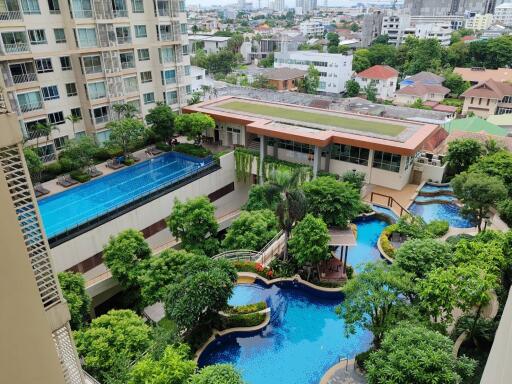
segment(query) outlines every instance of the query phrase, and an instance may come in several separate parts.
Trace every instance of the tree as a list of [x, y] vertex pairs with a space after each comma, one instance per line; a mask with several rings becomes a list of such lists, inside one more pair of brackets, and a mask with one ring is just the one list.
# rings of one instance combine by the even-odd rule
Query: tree
[[216, 237], [218, 230], [218, 224], [215, 218], [215, 206], [204, 196], [198, 196], [183, 203], [176, 199], [171, 213], [167, 221], [169, 229], [175, 238], [179, 239], [183, 248], [188, 251], [203, 253], [210, 256], [215, 254], [218, 249], [218, 241]]
[[210, 269], [201, 271], [189, 276], [177, 283], [170, 286], [168, 295], [165, 302], [165, 306], [166, 316], [177, 325], [178, 328], [183, 331], [190, 331], [200, 324], [209, 324], [219, 311], [226, 308], [228, 300], [232, 294], [236, 277], [228, 275], [225, 271], [219, 268], [212, 268]]
[[431, 107], [425, 106], [422, 99], [421, 98], [417, 98], [414, 102], [409, 105], [409, 107], [419, 109], [431, 109]]
[[174, 124], [176, 115], [172, 110], [170, 106], [162, 102], [157, 102], [157, 105], [149, 111], [149, 112], [146, 116], [146, 122], [150, 125], [151, 129], [160, 141], [161, 140], [167, 142], [171, 139], [175, 132], [175, 124]]
[[183, 114], [176, 117], [175, 124], [177, 131], [186, 136], [188, 140], [193, 140], [200, 145], [201, 141], [201, 136], [209, 129], [215, 129], [215, 121], [209, 115], [199, 112], [195, 112], [197, 113]]
[[78, 138], [73, 139], [67, 142], [63, 150], [60, 154], [60, 158], [68, 158], [81, 169], [89, 166], [93, 164], [93, 159], [98, 149], [98, 146], [93, 138], [89, 136], [83, 136]]
[[317, 265], [320, 261], [329, 259], [331, 256], [329, 253], [329, 242], [330, 238], [327, 226], [321, 218], [317, 218], [308, 213], [293, 229], [291, 233], [292, 235], [289, 242], [290, 252], [297, 261], [299, 265], [310, 264]]
[[[46, 156], [48, 153], [48, 142], [51, 135], [53, 131], [59, 131], [59, 128], [54, 124], [45, 121], [42, 123], [38, 123], [31, 129], [31, 133], [35, 135], [36, 141], [36, 150], [39, 156]], [[39, 140], [41, 137], [45, 137], [45, 142], [44, 151], [40, 151], [39, 144]]]
[[75, 115], [76, 114], [71, 114], [67, 116], [66, 115], [66, 120], [70, 121], [72, 125], [73, 136], [75, 137], [76, 135], [75, 128], [75, 124], [76, 124], [82, 120], [81, 116]]
[[327, 32], [326, 38], [328, 41], [328, 49], [331, 47], [337, 48], [339, 46], [340, 40], [339, 36], [337, 33], [333, 32], [329, 32], [328, 34]]
[[412, 289], [411, 275], [398, 268], [380, 262], [366, 264], [362, 272], [358, 273], [355, 277], [347, 282], [343, 289], [345, 299], [336, 309], [337, 314], [346, 322], [346, 334], [354, 334], [359, 326], [372, 332], [374, 336], [374, 345], [378, 348], [385, 332], [391, 329], [407, 302], [404, 295]]
[[222, 248], [229, 250], [243, 249], [260, 251], [277, 233], [277, 219], [275, 215], [271, 210], [266, 209], [257, 211], [242, 211], [239, 217], [233, 221], [227, 232], [222, 244]]
[[113, 374], [119, 367], [119, 363], [123, 361], [130, 362], [138, 358], [147, 350], [150, 345], [150, 327], [134, 312], [130, 310], [111, 310], [106, 314], [92, 320], [90, 326], [74, 332], [74, 337], [78, 354], [83, 357], [84, 367], [87, 371], [100, 381], [109, 383], [104, 379]]
[[380, 35], [375, 38], [372, 42], [372, 45], [381, 44], [388, 44], [389, 40], [389, 36], [386, 34], [382, 35]]
[[363, 92], [368, 100], [372, 102], [376, 102], [377, 100], [377, 89], [372, 79], [369, 84], [363, 88]]
[[254, 88], [259, 88], [270, 89], [275, 88], [270, 82], [268, 78], [264, 75], [261, 74], [254, 76], [251, 86]]
[[235, 53], [239, 52], [240, 48], [244, 41], [244, 39], [243, 34], [239, 33], [235, 33], [233, 34], [232, 34], [227, 43], [227, 48], [231, 50], [234, 54]]
[[353, 70], [358, 73], [363, 71], [368, 68], [371, 67], [371, 63], [368, 57], [369, 50], [367, 49], [360, 49], [356, 50], [353, 56], [353, 60], [352, 67]]
[[509, 65], [512, 61], [512, 36], [508, 35], [504, 35], [493, 39], [489, 39], [487, 46], [487, 58], [485, 67], [490, 68], [503, 68]]
[[320, 72], [311, 64], [308, 68], [307, 73], [303, 79], [298, 80], [297, 86], [300, 92], [311, 94], [314, 94], [318, 88], [320, 83]]
[[368, 58], [372, 66], [373, 65], [387, 65], [394, 66], [396, 59], [396, 49], [394, 46], [385, 44], [374, 44], [368, 48]]
[[232, 365], [228, 364], [218, 364], [214, 365], [205, 367], [192, 377], [189, 384], [245, 384], [241, 376]]
[[62, 292], [64, 298], [67, 302], [71, 317], [70, 324], [72, 329], [76, 330], [81, 328], [85, 325], [86, 321], [89, 317], [91, 300], [85, 289], [85, 280], [82, 274], [70, 272], [60, 272], [58, 275], [59, 282]]
[[457, 139], [450, 142], [449, 141], [447, 155], [445, 159], [446, 160], [451, 171], [455, 174], [465, 171], [480, 158], [483, 152], [482, 145], [477, 140], [471, 139]]
[[406, 74], [415, 74], [422, 71], [433, 71], [435, 72], [440, 69], [441, 64], [444, 54], [443, 48], [438, 40], [434, 38], [422, 39], [410, 36], [408, 36], [400, 49], [406, 52], [405, 59], [403, 66], [403, 72]]
[[133, 229], [129, 229], [119, 233], [117, 236], [111, 236], [108, 243], [103, 250], [103, 260], [114, 276], [124, 288], [138, 287], [138, 279], [141, 269], [143, 263], [151, 257], [151, 249], [144, 239], [142, 233]]
[[191, 30], [194, 35], [198, 33], [196, 32], [199, 32], [200, 29], [199, 28], [197, 25], [198, 24], [194, 24], [191, 28]]
[[258, 65], [259, 67], [268, 68], [272, 68], [274, 64], [275, 57], [273, 51], [266, 56], [266, 57], [259, 60]]
[[508, 151], [499, 151], [499, 152], [479, 158], [477, 162], [470, 166], [469, 172], [484, 173], [490, 176], [497, 176], [504, 183], [508, 190], [509, 196], [512, 196], [512, 153]]
[[328, 176], [322, 176], [304, 184], [303, 188], [307, 203], [307, 210], [314, 215], [322, 218], [328, 226], [334, 226], [342, 228], [346, 228], [352, 219], [361, 213], [363, 207], [359, 193], [352, 185], [346, 182], [338, 181], [332, 177]]
[[361, 192], [363, 186], [365, 182], [366, 177], [364, 172], [354, 171], [348, 171], [341, 175], [341, 180], [348, 183], [354, 187], [356, 191]]
[[128, 157], [130, 149], [143, 140], [145, 133], [145, 128], [142, 121], [131, 118], [124, 118], [118, 121], [108, 123], [106, 128], [110, 129], [109, 145], [115, 147], [120, 147], [122, 150], [125, 157]]
[[445, 87], [449, 88], [452, 94], [458, 97], [465, 91], [470, 87], [470, 83], [468, 81], [464, 81], [461, 75], [457, 74], [452, 71], [444, 72], [444, 77], [445, 79], [443, 83]]
[[434, 383], [453, 384], [461, 383], [463, 378], [471, 376], [474, 370], [476, 363], [472, 360], [463, 357], [458, 359], [453, 353], [453, 342], [447, 337], [435, 331], [430, 330], [423, 326], [406, 323], [402, 323], [385, 334], [380, 350], [371, 353], [365, 364], [367, 372], [367, 379], [369, 384], [407, 384], [411, 383], [420, 384], [430, 384]]
[[201, 102], [201, 97], [202, 93], [198, 91], [194, 91], [196, 92], [193, 92], [189, 100], [188, 101], [188, 105], [192, 105], [197, 104], [200, 102]]
[[28, 170], [30, 174], [31, 178], [33, 182], [38, 182], [41, 178], [41, 173], [44, 168], [42, 160], [40, 158], [32, 148], [24, 148], [23, 151]]
[[358, 32], [360, 28], [358, 24], [354, 22], [350, 25], [350, 30], [353, 32]]
[[463, 204], [461, 211], [462, 214], [476, 222], [479, 232], [482, 230], [481, 225], [483, 220], [489, 216], [491, 207], [497, 207], [497, 204], [507, 196], [507, 191], [503, 183], [498, 177], [488, 176], [482, 173], [465, 172], [456, 176], [451, 182], [454, 192], [457, 197]]
[[165, 350], [160, 360], [155, 360], [151, 357], [147, 356], [137, 362], [130, 371], [128, 384], [184, 384], [189, 383], [189, 379], [193, 376], [196, 369], [196, 364], [193, 360], [189, 360], [190, 348], [185, 344], [181, 344], [174, 346], [168, 346]]
[[249, 193], [247, 202], [244, 207], [247, 211], [255, 211], [259, 210], [268, 209], [275, 211], [280, 200], [279, 195], [273, 194], [269, 185], [269, 184], [260, 185], [256, 184], [251, 186]]
[[353, 79], [351, 79], [346, 82], [345, 87], [346, 91], [345, 92], [345, 96], [349, 97], [353, 97], [358, 96], [358, 95], [360, 91], [360, 87], [359, 83], [355, 80]]
[[405, 271], [414, 274], [418, 279], [422, 279], [433, 269], [445, 267], [450, 264], [452, 253], [451, 247], [446, 243], [428, 238], [423, 239], [412, 239], [407, 241], [396, 250], [394, 255], [395, 265]]

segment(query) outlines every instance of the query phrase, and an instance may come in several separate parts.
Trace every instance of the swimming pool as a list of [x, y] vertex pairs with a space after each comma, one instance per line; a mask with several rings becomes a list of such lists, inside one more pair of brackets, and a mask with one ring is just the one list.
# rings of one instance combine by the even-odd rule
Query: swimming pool
[[359, 328], [354, 336], [344, 337], [344, 322], [335, 315], [334, 309], [342, 300], [341, 293], [327, 294], [314, 291], [298, 283], [283, 282], [269, 286], [261, 284], [245, 284], [236, 286], [230, 303], [237, 305], [265, 301], [271, 307], [271, 322], [263, 330], [248, 334], [241, 333], [229, 334], [219, 338], [210, 344], [201, 355], [199, 359], [199, 366], [223, 363], [232, 363], [241, 372], [245, 381], [252, 384], [318, 384], [321, 378], [330, 367], [339, 361], [340, 356], [352, 358], [357, 354], [368, 349], [372, 341], [372, 334]]
[[174, 183], [181, 179], [197, 172], [210, 166], [213, 162], [212, 158], [200, 159], [174, 152], [170, 152], [139, 163], [57, 194], [38, 200], [39, 208], [46, 233], [48, 238], [55, 236], [131, 202]]
[[425, 203], [439, 201], [453, 202], [457, 200], [457, 198], [453, 195], [446, 195], [443, 194], [439, 195], [434, 195], [426, 196], [418, 195], [415, 199], [416, 202], [423, 202]]
[[420, 190], [420, 194], [421, 192], [432, 193], [441, 193], [445, 192], [449, 193], [453, 192], [453, 190], [450, 185], [437, 185], [426, 183], [425, 183]]
[[385, 221], [371, 216], [357, 218], [354, 222], [357, 226], [357, 246], [349, 247], [347, 263], [353, 267], [356, 272], [360, 272], [363, 268], [365, 263], [381, 260], [381, 256], [377, 246], [378, 239], [383, 229], [390, 224]]
[[470, 228], [475, 226], [472, 223], [461, 215], [460, 211], [460, 207], [452, 203], [436, 203], [420, 204], [414, 203], [409, 207], [409, 211], [414, 214], [420, 216], [427, 222], [434, 220], [446, 220], [451, 227], [462, 228]]

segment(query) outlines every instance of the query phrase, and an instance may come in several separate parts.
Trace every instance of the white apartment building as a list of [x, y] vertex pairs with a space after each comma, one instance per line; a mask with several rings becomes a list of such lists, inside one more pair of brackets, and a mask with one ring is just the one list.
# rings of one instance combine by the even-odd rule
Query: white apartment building
[[282, 12], [286, 10], [285, 1], [283, 0], [275, 0], [270, 2], [272, 10], [276, 12]]
[[496, 6], [494, 16], [494, 21], [498, 23], [500, 23], [505, 26], [512, 26], [512, 2], [508, 2], [500, 5]]
[[[86, 133], [96, 136], [101, 143], [110, 136], [105, 124], [117, 117], [112, 110], [112, 104], [125, 103], [133, 104], [143, 117], [159, 101], [164, 101], [176, 109], [185, 104], [191, 91], [189, 74], [190, 70], [187, 39], [187, 24], [184, 1], [172, 0], [118, 0], [108, 1], [74, 0], [70, 2], [54, 0], [0, 0], [0, 66], [9, 100], [18, 116], [24, 134], [30, 145], [38, 145], [38, 152], [44, 161], [52, 161], [67, 139]], [[34, 128], [38, 122], [49, 122], [59, 129], [53, 131], [49, 140], [35, 136]], [[71, 115], [79, 116], [82, 120], [74, 125], [65, 118]]]
[[325, 30], [324, 25], [321, 20], [315, 19], [310, 19], [312, 20], [308, 20], [301, 22], [299, 27], [302, 34], [309, 37], [314, 36], [319, 37], [324, 35]]
[[345, 91], [345, 83], [351, 78], [352, 70], [352, 54], [335, 54], [323, 53], [315, 51], [290, 51], [275, 54], [274, 68], [293, 68], [305, 70], [312, 64], [320, 73], [320, 84], [317, 91], [324, 93], [341, 93]]
[[451, 41], [451, 35], [453, 31], [450, 25], [446, 24], [442, 25], [438, 24], [419, 24], [414, 27], [408, 28], [404, 31], [404, 36], [413, 35], [419, 38], [431, 38], [439, 40], [440, 44], [444, 46], [449, 46]]
[[494, 15], [492, 14], [478, 14], [474, 16], [465, 20], [465, 28], [470, 29], [477, 31], [479, 31], [484, 30], [488, 28], [493, 24], [494, 20]]
[[202, 86], [208, 86], [213, 87], [213, 81], [206, 76], [206, 70], [203, 68], [195, 66], [191, 66], [191, 84], [192, 92], [202, 92], [203, 89]]

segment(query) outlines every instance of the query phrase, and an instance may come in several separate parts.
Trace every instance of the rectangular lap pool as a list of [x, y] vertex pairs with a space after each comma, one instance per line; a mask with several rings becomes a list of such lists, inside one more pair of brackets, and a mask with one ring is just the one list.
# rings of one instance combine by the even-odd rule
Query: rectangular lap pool
[[212, 158], [200, 159], [174, 152], [170, 152], [155, 158], [137, 164], [62, 192], [39, 200], [38, 203], [47, 237], [51, 238], [90, 221], [127, 204], [164, 188], [213, 165]]

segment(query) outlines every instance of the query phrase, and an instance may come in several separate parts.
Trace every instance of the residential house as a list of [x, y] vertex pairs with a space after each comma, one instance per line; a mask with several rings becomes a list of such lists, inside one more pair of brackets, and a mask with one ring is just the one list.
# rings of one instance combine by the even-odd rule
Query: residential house
[[261, 75], [268, 79], [270, 85], [278, 91], [293, 91], [297, 90], [298, 82], [299, 80], [304, 78], [308, 71], [299, 69], [291, 68], [272, 68], [262, 71]]
[[489, 79], [470, 88], [461, 95], [464, 99], [464, 102], [462, 112], [465, 115], [472, 112], [477, 116], [484, 118], [494, 115], [507, 114], [512, 113], [512, 84], [505, 82], [498, 82], [492, 79]]
[[450, 91], [449, 89], [441, 85], [437, 85], [423, 84], [419, 83], [408, 86], [401, 88], [396, 92], [396, 96], [393, 103], [400, 105], [408, 105], [414, 103], [417, 99], [421, 99], [423, 101], [431, 101], [438, 102], [442, 101], [445, 97]]
[[399, 72], [395, 69], [386, 65], [375, 65], [359, 73], [354, 78], [363, 89], [373, 83], [377, 91], [377, 98], [385, 100], [393, 99], [395, 95], [395, 91], [397, 86]]
[[483, 82], [489, 79], [499, 82], [512, 82], [512, 69], [508, 68], [489, 69], [481, 68], [482, 67], [464, 68], [456, 67], [453, 72], [459, 74], [464, 80], [469, 82], [473, 85]]
[[427, 71], [423, 71], [411, 76], [407, 76], [405, 79], [400, 82], [400, 88], [404, 88], [404, 87], [416, 84], [433, 85], [441, 85], [444, 81], [444, 77], [435, 74]]

